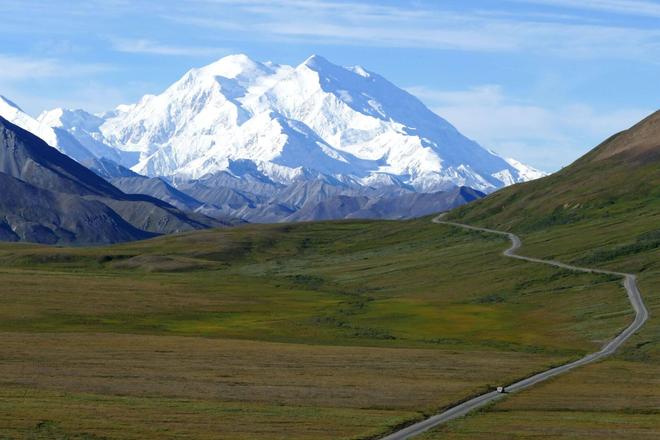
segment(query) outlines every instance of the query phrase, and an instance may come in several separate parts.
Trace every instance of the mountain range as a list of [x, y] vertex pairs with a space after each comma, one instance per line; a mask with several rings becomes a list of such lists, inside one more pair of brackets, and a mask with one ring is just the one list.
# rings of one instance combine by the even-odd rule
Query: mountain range
[[134, 104], [120, 106], [103, 114], [57, 108], [32, 118], [11, 101], [0, 97], [0, 116], [42, 138], [47, 143], [87, 167], [123, 191], [162, 199], [178, 208], [220, 218], [235, 217], [252, 222], [272, 222], [361, 217], [372, 218], [408, 218], [453, 207], [508, 185], [541, 177], [545, 174], [513, 159], [503, 158], [464, 136], [448, 122], [428, 109], [420, 100], [380, 76], [361, 67], [340, 67], [315, 54], [296, 67], [252, 60], [244, 55], [230, 55], [206, 66], [189, 71], [159, 95], [146, 95]]
[[448, 122], [432, 112], [418, 99], [376, 74], [359, 67], [343, 68], [319, 56], [312, 56], [296, 67], [254, 61], [244, 55], [231, 55], [201, 68], [191, 70], [159, 95], [147, 95], [134, 104], [121, 106], [102, 115], [93, 115], [81, 110], [56, 109], [42, 113], [37, 120], [44, 125], [67, 131], [94, 155], [114, 160], [142, 175], [199, 179], [223, 171], [234, 172], [235, 168], [245, 169], [245, 161], [255, 175], [281, 184], [331, 175], [345, 183], [374, 186], [407, 185], [420, 192], [432, 192], [455, 186], [467, 186], [486, 192], [517, 182], [540, 176], [539, 172], [514, 161], [497, 156], [461, 134]]

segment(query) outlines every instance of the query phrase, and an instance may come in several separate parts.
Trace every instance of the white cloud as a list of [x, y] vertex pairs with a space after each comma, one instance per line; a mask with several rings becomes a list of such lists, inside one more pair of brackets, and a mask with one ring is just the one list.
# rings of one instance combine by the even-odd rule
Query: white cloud
[[[41, 58], [0, 54], [0, 94], [14, 101], [26, 111], [34, 115], [45, 108], [56, 106], [80, 106], [97, 103], [89, 99], [103, 97], [107, 98], [120, 95], [119, 90], [97, 84], [92, 85], [91, 79], [100, 73], [112, 71], [113, 67], [105, 64], [73, 62], [52, 58]], [[65, 87], [57, 87], [47, 86], [53, 81], [61, 82], [65, 79], [74, 79], [75, 90]], [[109, 100], [104, 98], [103, 103], [107, 104]]]
[[215, 47], [191, 46], [169, 45], [146, 39], [115, 39], [113, 42], [113, 48], [119, 52], [130, 53], [137, 53], [172, 56], [218, 56], [229, 53], [227, 49]]
[[0, 81], [17, 81], [28, 80], [38, 78], [45, 78], [79, 76], [85, 76], [109, 70], [109, 66], [101, 64], [89, 64], [65, 62], [54, 59], [45, 58], [23, 57], [0, 54]]
[[[572, 16], [570, 20], [561, 15], [544, 14], [536, 17], [528, 12], [513, 12], [501, 6], [487, 11], [477, 10], [457, 12], [440, 7], [416, 6], [387, 6], [362, 3], [325, 0], [308, 1], [288, 0], [249, 0], [245, 1], [227, 0], [197, 0], [198, 7], [168, 15], [169, 19], [197, 26], [240, 32], [250, 38], [274, 38], [320, 44], [365, 45], [387, 47], [408, 47], [476, 51], [522, 51], [576, 57], [632, 58], [645, 59], [660, 54], [660, 29], [599, 24], [588, 18]], [[225, 8], [217, 8], [218, 4], [230, 6], [232, 11], [240, 11], [244, 17], [239, 26], [224, 14]], [[592, 6], [608, 4], [612, 7], [622, 7], [623, 1], [590, 0]], [[638, 2], [637, 9], [649, 8], [648, 2]], [[565, 0], [538, 0], [561, 3]], [[498, 16], [498, 11], [507, 13]], [[199, 11], [191, 15], [190, 10]]]
[[611, 12], [645, 16], [660, 17], [660, 4], [648, 1], [630, 0], [581, 0], [577, 1], [573, 0], [513, 0], [519, 2], [563, 7], [573, 9], [580, 9], [595, 10], [605, 12]]
[[409, 87], [409, 91], [420, 98], [435, 112], [448, 120], [467, 136], [506, 156], [512, 157], [547, 171], [551, 171], [569, 163], [614, 133], [629, 127], [650, 113], [651, 109], [635, 108], [626, 108], [610, 111], [598, 110], [586, 104], [574, 103], [558, 106], [546, 107], [526, 102], [506, 95], [500, 85], [483, 85], [466, 90], [450, 91], [429, 89], [424, 87]]

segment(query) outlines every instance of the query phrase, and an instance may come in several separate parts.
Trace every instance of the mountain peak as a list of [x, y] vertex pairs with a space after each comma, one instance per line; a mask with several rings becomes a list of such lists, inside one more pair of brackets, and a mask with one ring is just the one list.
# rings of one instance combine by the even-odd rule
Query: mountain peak
[[50, 144], [54, 143], [54, 138], [49, 127], [43, 126], [36, 120], [26, 113], [16, 104], [7, 98], [0, 95], [0, 116], [4, 118], [9, 122], [22, 128], [40, 137]]
[[210, 64], [198, 69], [198, 71], [215, 76], [221, 76], [227, 78], [233, 79], [241, 76], [267, 73], [271, 72], [271, 69], [265, 65], [259, 62], [253, 60], [245, 54], [233, 54], [224, 57]]
[[103, 121], [103, 119], [95, 115], [89, 113], [81, 109], [56, 108], [48, 111], [44, 111], [36, 118], [38, 122], [56, 128], [63, 128], [75, 131], [82, 130], [95, 130]]
[[335, 68], [339, 66], [337, 66], [326, 59], [322, 56], [317, 54], [313, 54], [304, 61], [301, 65], [306, 66], [312, 69], [312, 70], [316, 70], [321, 69], [325, 67], [331, 67]]
[[78, 161], [92, 158], [94, 155], [83, 146], [72, 133], [34, 118], [21, 110], [19, 106], [3, 96], [0, 100], [0, 115], [13, 124], [39, 137], [50, 146], [64, 153], [70, 157]]
[[252, 59], [248, 55], [241, 53], [233, 54], [223, 56], [209, 65], [248, 65], [259, 64], [258, 62]]
[[49, 110], [44, 110], [36, 119], [40, 122], [48, 125], [52, 127], [55, 127], [63, 125], [61, 121], [65, 114], [69, 110], [60, 107]]

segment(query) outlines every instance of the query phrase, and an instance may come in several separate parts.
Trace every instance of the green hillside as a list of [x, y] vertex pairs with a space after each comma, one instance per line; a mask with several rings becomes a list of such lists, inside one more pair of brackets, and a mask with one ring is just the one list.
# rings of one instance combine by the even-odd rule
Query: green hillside
[[428, 218], [406, 222], [339, 222], [253, 226], [197, 232], [110, 247], [60, 248], [23, 244], [0, 245], [0, 431], [9, 438], [263, 438], [369, 438], [494, 386], [581, 356], [625, 326], [631, 314], [617, 280], [604, 276], [578, 274], [503, 258], [499, 254], [507, 244], [502, 238], [434, 224]]
[[[660, 211], [660, 112], [652, 115], [635, 126], [609, 139], [571, 165], [545, 178], [509, 187], [495, 193], [481, 201], [467, 205], [452, 212], [450, 218], [472, 223], [485, 224], [528, 234], [536, 232], [549, 232], [567, 225], [578, 225], [590, 222], [601, 222], [605, 225], [618, 221], [626, 221], [631, 227], [630, 233], [658, 228], [657, 215]], [[600, 243], [593, 241], [598, 237], [587, 237], [591, 245]]]
[[586, 367], [510, 398], [478, 414], [452, 424], [428, 435], [428, 439], [479, 438], [531, 438], [552, 432], [552, 438], [626, 438], [635, 439], [656, 438], [660, 429], [660, 335], [660, 248], [660, 113], [656, 113], [629, 129], [610, 138], [573, 164], [546, 178], [504, 189], [480, 201], [453, 211], [449, 217], [456, 221], [513, 231], [521, 236], [524, 243], [522, 254], [582, 265], [638, 273], [641, 291], [650, 310], [651, 319], [616, 358]]

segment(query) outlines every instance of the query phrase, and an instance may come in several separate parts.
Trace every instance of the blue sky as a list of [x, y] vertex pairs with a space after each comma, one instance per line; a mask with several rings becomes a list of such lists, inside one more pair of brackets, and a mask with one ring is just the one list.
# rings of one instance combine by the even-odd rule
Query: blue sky
[[145, 93], [158, 93], [192, 67], [203, 65], [230, 53], [244, 53], [257, 60], [296, 65], [315, 52], [341, 65], [362, 65], [414, 93], [431, 108], [486, 147], [550, 172], [567, 164], [611, 134], [625, 128], [660, 107], [660, 1], [642, 0], [523, 0], [459, 1], [223, 0], [151, 1], [129, 0], [70, 0], [62, 3], [45, 0], [1, 0], [0, 11], [4, 23], [0, 27], [0, 92], [34, 115], [50, 107], [83, 108], [97, 112], [135, 101]]

